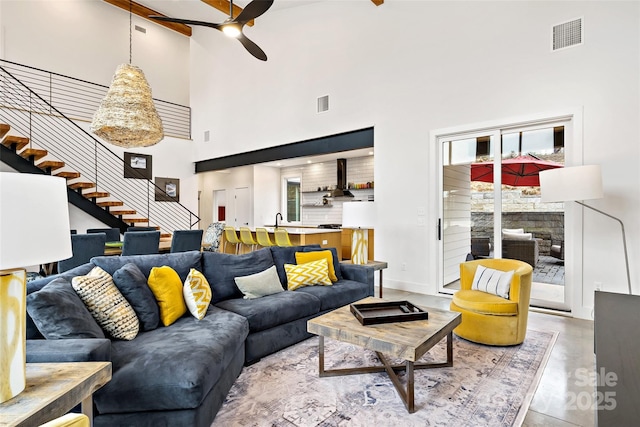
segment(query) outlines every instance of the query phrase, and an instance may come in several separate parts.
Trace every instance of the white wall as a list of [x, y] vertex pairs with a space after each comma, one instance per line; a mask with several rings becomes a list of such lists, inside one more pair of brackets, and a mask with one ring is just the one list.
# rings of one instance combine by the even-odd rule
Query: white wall
[[[3, 59], [109, 86], [117, 65], [129, 61], [129, 13], [102, 1], [89, 0], [17, 1], [1, 0], [0, 31], [0, 51]], [[147, 30], [146, 34], [133, 30], [133, 64], [142, 68], [156, 98], [184, 105], [189, 105], [189, 39], [134, 15], [132, 24], [142, 26]], [[166, 136], [163, 141], [152, 147], [126, 150], [106, 143], [109, 148], [121, 157], [124, 151], [153, 155], [153, 177], [167, 177], [180, 179], [180, 202], [193, 212], [197, 212], [198, 204], [197, 198], [198, 180], [194, 174], [193, 155], [193, 142]], [[72, 224], [72, 228], [85, 229], [81, 221], [79, 225]], [[85, 130], [89, 130], [89, 123], [79, 123]]]
[[262, 166], [258, 165], [253, 167], [254, 177], [253, 192], [254, 196], [253, 199], [254, 203], [253, 208], [253, 226], [261, 226], [274, 223], [276, 213], [280, 211], [280, 188], [281, 184], [280, 175], [280, 169], [275, 167]]
[[[640, 6], [637, 2], [556, 2], [534, 1], [500, 2], [390, 1], [377, 8], [370, 1], [326, 1], [264, 14], [247, 33], [269, 56], [267, 63], [255, 60], [233, 41], [196, 31], [192, 39], [191, 50], [193, 125], [197, 159], [205, 159], [372, 126], [375, 130], [375, 189], [379, 210], [375, 238], [376, 256], [390, 263], [384, 285], [428, 293], [437, 291], [435, 230], [438, 192], [429, 176], [438, 162], [428, 136], [431, 130], [563, 110], [579, 110], [583, 115], [579, 156], [585, 164], [602, 164], [606, 197], [592, 204], [622, 218], [626, 225], [636, 293], [640, 293], [637, 283], [640, 240], [637, 216], [640, 206], [639, 142]], [[624, 292], [626, 282], [619, 231], [615, 223], [587, 212], [585, 216], [583, 291], [573, 302], [577, 314], [589, 313], [594, 281], [602, 281], [605, 289]], [[551, 53], [551, 26], [583, 16], [586, 42], [581, 46]], [[320, 114], [315, 113], [316, 97], [329, 94], [330, 111]], [[418, 212], [427, 207], [426, 226], [418, 226]], [[210, 128], [213, 141], [204, 144], [200, 135]]]

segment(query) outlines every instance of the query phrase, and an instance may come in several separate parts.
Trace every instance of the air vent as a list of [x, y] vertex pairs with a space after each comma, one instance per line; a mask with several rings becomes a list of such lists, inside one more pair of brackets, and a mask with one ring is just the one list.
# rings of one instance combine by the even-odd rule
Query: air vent
[[134, 27], [136, 31], [138, 31], [142, 33], [145, 33], [146, 35], [146, 28], [136, 25]]
[[329, 110], [329, 96], [327, 95], [325, 96], [319, 97], [317, 100], [317, 111], [318, 113], [323, 112], [325, 112]]
[[555, 25], [553, 29], [552, 39], [553, 43], [552, 49], [554, 51], [580, 45], [583, 43], [583, 27], [582, 18], [578, 18], [561, 24]]

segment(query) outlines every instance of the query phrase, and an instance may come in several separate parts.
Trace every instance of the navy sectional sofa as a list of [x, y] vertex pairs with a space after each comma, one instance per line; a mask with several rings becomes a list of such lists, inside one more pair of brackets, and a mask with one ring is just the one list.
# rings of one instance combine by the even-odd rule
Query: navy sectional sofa
[[331, 286], [310, 286], [253, 299], [244, 299], [233, 278], [259, 272], [275, 265], [282, 285], [286, 289], [285, 263], [295, 265], [295, 252], [321, 250], [318, 246], [285, 247], [266, 248], [242, 256], [210, 252], [192, 252], [139, 256], [95, 257], [88, 263], [61, 274], [29, 282], [26, 293], [38, 292], [54, 279], [61, 278], [70, 282], [73, 277], [87, 274], [97, 265], [112, 275], [127, 263], [134, 263], [147, 278], [153, 266], [171, 266], [184, 282], [191, 268], [202, 272], [211, 286], [213, 297], [206, 316], [199, 321], [188, 313], [169, 326], [141, 332], [131, 341], [103, 338], [45, 339], [27, 314], [27, 362], [91, 361], [112, 361], [112, 380], [94, 394], [94, 426], [210, 426], [233, 384], [244, 366], [311, 336], [306, 329], [307, 320], [326, 312], [374, 294], [374, 271], [368, 267], [339, 263], [336, 250], [332, 249], [338, 281]]

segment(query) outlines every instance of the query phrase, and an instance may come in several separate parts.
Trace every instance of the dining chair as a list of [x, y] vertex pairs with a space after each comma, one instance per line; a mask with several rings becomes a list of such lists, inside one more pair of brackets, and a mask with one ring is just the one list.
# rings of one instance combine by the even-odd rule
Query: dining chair
[[160, 231], [147, 231], [125, 232], [123, 240], [122, 251], [122, 256], [131, 255], [159, 254]]
[[243, 245], [250, 247], [250, 251], [254, 251], [258, 243], [254, 238], [251, 231], [248, 227], [240, 227], [240, 239]]
[[91, 424], [88, 416], [84, 414], [76, 413], [69, 413], [40, 425], [39, 427], [90, 427]]
[[127, 228], [128, 233], [129, 232], [133, 232], [148, 231], [157, 231], [157, 228], [153, 227], [141, 226], [131, 226]]
[[224, 234], [225, 240], [223, 250], [223, 252], [227, 252], [226, 251], [227, 244], [235, 244], [235, 253], [238, 254], [240, 246], [242, 243], [238, 237], [234, 227], [226, 226], [224, 229]]
[[83, 264], [89, 262], [92, 257], [104, 255], [106, 239], [106, 233], [93, 233], [91, 234], [75, 234], [71, 235], [72, 251], [72, 257], [58, 262], [58, 274]]
[[202, 246], [202, 242], [203, 230], [199, 229], [194, 230], [174, 230], [172, 238], [170, 251], [171, 253], [180, 252], [193, 251], [195, 250], [200, 251]]
[[272, 242], [269, 236], [267, 229], [259, 227], [260, 228], [256, 228], [256, 240], [259, 246], [266, 247], [276, 246], [274, 242]]
[[277, 229], [274, 231], [275, 241], [276, 245], [279, 246], [284, 247], [288, 247], [293, 246], [293, 245], [290, 240], [288, 233], [286, 229]]
[[210, 224], [204, 234], [202, 245], [204, 250], [209, 251], [216, 252], [219, 250], [220, 244], [221, 239], [224, 228], [224, 223], [220, 222], [215, 222]]
[[86, 230], [86, 234], [97, 233], [105, 233], [107, 242], [120, 242], [120, 228], [92, 228]]

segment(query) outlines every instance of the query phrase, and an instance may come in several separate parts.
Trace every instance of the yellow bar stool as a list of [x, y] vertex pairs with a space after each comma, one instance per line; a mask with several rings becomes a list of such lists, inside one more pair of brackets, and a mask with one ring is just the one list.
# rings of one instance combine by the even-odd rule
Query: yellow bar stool
[[274, 231], [275, 241], [277, 246], [285, 247], [289, 247], [294, 245], [290, 241], [288, 233], [286, 229], [277, 229]]
[[225, 240], [224, 245], [223, 252], [227, 252], [226, 251], [227, 244], [235, 244], [235, 253], [238, 254], [240, 246], [242, 243], [237, 234], [234, 227], [228, 226], [224, 228], [224, 232]]
[[256, 228], [256, 239], [259, 246], [266, 247], [275, 246], [275, 243], [272, 242], [266, 229], [267, 228]]
[[243, 245], [249, 246], [251, 251], [254, 251], [258, 243], [253, 237], [251, 231], [248, 227], [240, 227], [240, 239]]

